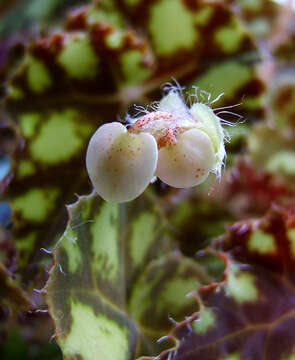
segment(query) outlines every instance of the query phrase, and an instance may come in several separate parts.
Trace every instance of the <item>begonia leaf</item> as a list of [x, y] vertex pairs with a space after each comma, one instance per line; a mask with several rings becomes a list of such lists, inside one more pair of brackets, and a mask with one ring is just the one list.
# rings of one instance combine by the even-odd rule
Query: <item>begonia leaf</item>
[[217, 360], [222, 359], [239, 360], [280, 360], [293, 359], [295, 354], [294, 350], [295, 306], [294, 290], [295, 280], [294, 274], [295, 266], [294, 245], [295, 223], [294, 208], [287, 209], [274, 206], [262, 219], [247, 220], [236, 223], [230, 227], [225, 235], [217, 240], [214, 245], [220, 251], [219, 256], [223, 258], [226, 265], [224, 278], [221, 282], [201, 287], [194, 293], [200, 304], [201, 310], [177, 325], [167, 337], [176, 340], [176, 348], [162, 352], [158, 359], [191, 360]]
[[274, 1], [270, 0], [235, 0], [231, 1], [239, 10], [243, 18], [245, 19], [250, 30], [255, 36], [257, 38], [266, 38], [271, 35], [279, 15], [282, 7]]
[[294, 144], [295, 126], [294, 120], [295, 112], [295, 78], [293, 73], [294, 67], [290, 66], [289, 68], [278, 67], [277, 71], [273, 71], [265, 100], [267, 109], [267, 120], [252, 127], [247, 140], [248, 144], [249, 153], [256, 168], [268, 171], [276, 177], [284, 180], [292, 190], [294, 189], [295, 167], [295, 148]]
[[212, 196], [210, 199], [203, 197], [199, 194], [192, 194], [187, 198], [182, 199], [179, 204], [175, 205], [170, 213], [168, 218], [171, 224], [173, 235], [177, 240], [182, 251], [186, 255], [191, 256], [201, 249], [208, 245], [209, 241], [213, 238], [218, 236], [224, 233], [225, 224], [229, 221], [233, 219], [232, 216], [222, 202]]
[[274, 173], [267, 171], [263, 168], [256, 168], [248, 156], [236, 158], [234, 165], [229, 170], [225, 172], [223, 179], [216, 190], [214, 197], [219, 204], [226, 204], [227, 211], [237, 220], [255, 216], [262, 216], [271, 206], [273, 202], [280, 204], [289, 204], [294, 196], [294, 192], [288, 185], [288, 183]]
[[2, 263], [0, 263], [0, 306], [3, 306], [11, 308], [17, 311], [22, 308], [25, 309], [32, 306], [27, 294], [23, 291], [17, 282], [12, 277], [10, 273]]
[[131, 2], [103, 1], [93, 5], [82, 6], [70, 13], [65, 22], [65, 31], [55, 31], [32, 42], [27, 48], [24, 61], [10, 81], [7, 91], [6, 105], [10, 116], [18, 123], [25, 141], [23, 151], [16, 154], [17, 163], [9, 192], [15, 225], [13, 231], [19, 247], [23, 265], [30, 259], [39, 260], [39, 247], [48, 247], [65, 222], [64, 204], [73, 201], [73, 194], [89, 192], [89, 181], [86, 174], [84, 158], [88, 139], [97, 127], [103, 123], [114, 121], [118, 115], [123, 115], [133, 102], [144, 104], [159, 99], [159, 87], [174, 76], [182, 83], [199, 86], [212, 92], [212, 99], [224, 91], [225, 95], [217, 105], [226, 105], [239, 102], [243, 96], [242, 112], [247, 110], [250, 118], [261, 109], [260, 99], [265, 87], [255, 71], [255, 63], [259, 57], [254, 41], [237, 16], [226, 3], [201, 1], [196, 3], [182, 0], [160, 0], [151, 3], [145, 1]]
[[294, 67], [284, 68], [279, 67], [275, 73], [274, 71], [273, 79], [270, 84], [267, 94], [267, 107], [269, 112], [268, 117], [270, 124], [280, 131], [283, 131], [285, 134], [290, 133], [294, 134], [295, 132], [295, 77], [293, 73]]
[[[23, 339], [22, 334], [17, 328], [13, 328], [10, 332], [5, 342], [0, 349], [0, 355], [2, 359], [21, 359], [26, 360], [30, 359], [35, 360], [42, 360], [46, 359], [55, 360], [61, 360], [61, 355], [57, 345], [52, 342], [50, 343], [46, 342], [41, 344], [33, 343], [29, 343]], [[34, 350], [33, 355], [31, 350], [33, 346]]]
[[0, 14], [1, 18], [0, 31], [0, 38], [10, 35], [17, 32], [25, 32], [29, 29], [35, 26], [43, 26], [48, 20], [56, 21], [57, 16], [62, 14], [66, 9], [80, 2], [77, 0], [65, 0], [62, 2], [55, 0], [29, 0], [25, 1], [19, 0], [9, 0], [11, 1], [2, 0], [0, 3]]
[[265, 170], [272, 174], [279, 179], [286, 181], [291, 189], [294, 189], [295, 167], [294, 155], [295, 153], [294, 140], [290, 132], [289, 134], [274, 128], [265, 123], [261, 123], [253, 127], [251, 133], [249, 134], [248, 141], [249, 152], [254, 164], [257, 168]]
[[65, 357], [92, 360], [98, 359], [127, 360], [143, 354], [156, 352], [157, 346], [155, 340], [165, 334], [170, 327], [168, 317], [183, 318], [186, 313], [196, 310], [195, 302], [185, 296], [195, 289], [198, 284], [206, 283], [211, 280], [199, 264], [177, 252], [168, 252], [172, 248], [169, 240], [166, 236], [162, 215], [144, 196], [128, 204], [109, 203], [101, 200], [96, 194], [88, 196], [80, 197], [78, 201], [68, 207], [69, 221], [65, 232], [54, 250], [54, 263], [46, 288], [46, 300], [56, 327], [56, 337]]
[[293, 29], [292, 28], [292, 33], [282, 42], [277, 46], [275, 53], [275, 55], [280, 62], [285, 63], [289, 63], [294, 64], [295, 56], [295, 33]]
[[193, 189], [184, 191], [175, 189], [160, 198], [159, 202], [165, 211], [170, 225], [169, 228], [170, 232], [177, 241], [182, 252], [187, 256], [191, 256], [197, 252], [210, 244], [212, 239], [223, 234], [227, 223], [255, 216], [262, 216], [270, 207], [273, 202], [282, 205], [287, 205], [293, 202], [294, 194], [294, 190], [290, 187], [288, 182], [277, 174], [255, 167], [249, 156], [236, 156], [234, 162], [231, 167], [227, 165], [221, 179], [214, 182], [210, 187], [208, 196], [208, 192], [197, 189]]

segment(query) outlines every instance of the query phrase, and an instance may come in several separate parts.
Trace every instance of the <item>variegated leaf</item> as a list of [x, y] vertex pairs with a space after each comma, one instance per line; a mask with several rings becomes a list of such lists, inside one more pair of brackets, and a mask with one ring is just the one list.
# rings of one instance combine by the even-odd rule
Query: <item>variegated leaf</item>
[[1, 290], [0, 303], [0, 307], [6, 307], [14, 309], [17, 312], [20, 308], [24, 309], [32, 307], [32, 305], [29, 299], [27, 294], [23, 291], [18, 283], [12, 277], [10, 273], [2, 263], [0, 263], [0, 286]]
[[84, 6], [69, 13], [64, 31], [56, 31], [33, 42], [28, 46], [23, 63], [10, 81], [6, 103], [10, 116], [19, 123], [25, 142], [24, 150], [16, 154], [17, 162], [14, 179], [10, 188], [11, 205], [14, 211], [14, 232], [24, 264], [29, 260], [37, 261], [40, 255], [34, 248], [48, 247], [65, 222], [64, 204], [73, 201], [73, 193], [87, 193], [89, 185], [84, 166], [84, 156], [86, 145], [91, 134], [100, 124], [116, 120], [117, 114], [123, 114], [133, 102], [142, 103], [159, 99], [159, 87], [173, 76], [182, 83], [198, 86], [212, 92], [212, 99], [224, 91], [224, 97], [217, 105], [238, 104], [243, 96], [242, 112], [247, 110], [249, 119], [260, 109], [260, 97], [265, 87], [256, 73], [255, 64], [259, 56], [253, 40], [237, 16], [228, 5], [217, 2], [177, 0], [159, 0], [154, 2], [144, 1], [131, 2], [111, 1], [102, 1], [95, 5]]
[[264, 39], [270, 37], [276, 24], [278, 17], [282, 8], [277, 2], [270, 0], [256, 0], [252, 1], [244, 0], [228, 0], [237, 7], [245, 20], [250, 30], [256, 38]]
[[148, 353], [152, 354], [158, 350], [155, 340], [164, 335], [169, 328], [168, 316], [183, 319], [185, 314], [195, 309], [195, 301], [185, 296], [202, 283], [210, 281], [208, 276], [197, 263], [176, 252], [168, 253], [172, 246], [165, 234], [162, 216], [143, 196], [130, 204], [121, 205], [100, 200], [95, 194], [79, 198], [75, 204], [68, 206], [69, 222], [65, 232], [54, 250], [54, 263], [46, 288], [46, 298], [50, 313], [55, 323], [57, 340], [66, 359], [91, 359], [130, 360], [137, 356]]
[[255, 220], [246, 220], [232, 225], [225, 236], [220, 238], [214, 245], [225, 253], [218, 253], [225, 260], [226, 268], [223, 281], [200, 288], [195, 294], [200, 303], [201, 311], [192, 315], [188, 320], [179, 323], [167, 337], [177, 340], [176, 348], [163, 352], [158, 359], [192, 360], [222, 360], [226, 359], [235, 360], [280, 360], [293, 359], [295, 355], [294, 345], [295, 313], [294, 282], [295, 267], [294, 246], [295, 223], [294, 208], [285, 209], [274, 206], [265, 217]]

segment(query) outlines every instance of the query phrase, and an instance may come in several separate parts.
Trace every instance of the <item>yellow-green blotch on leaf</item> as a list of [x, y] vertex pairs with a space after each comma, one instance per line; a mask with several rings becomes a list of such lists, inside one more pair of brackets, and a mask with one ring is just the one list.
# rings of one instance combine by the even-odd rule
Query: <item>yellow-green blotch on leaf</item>
[[215, 319], [215, 315], [213, 311], [211, 309], [207, 308], [202, 311], [199, 318], [193, 321], [192, 326], [193, 330], [198, 334], [204, 334], [212, 328], [214, 327]]
[[215, 39], [217, 43], [225, 53], [229, 54], [238, 50], [240, 46], [242, 41], [246, 34], [245, 30], [243, 29], [241, 25], [237, 20], [233, 18], [229, 24], [229, 25], [223, 27], [216, 31], [215, 35]]
[[27, 235], [23, 237], [18, 237], [16, 241], [16, 244], [18, 252], [22, 254], [19, 258], [18, 263], [19, 267], [26, 264], [30, 254], [31, 254], [35, 247], [35, 245], [37, 238], [37, 234], [36, 232], [32, 232]]
[[49, 72], [46, 67], [44, 63], [40, 60], [39, 60], [32, 56], [29, 56], [27, 60], [27, 78], [28, 84], [32, 91], [36, 93], [40, 93], [44, 91], [51, 85], [52, 81]]
[[135, 50], [131, 50], [126, 52], [125, 52], [121, 55], [120, 60], [120, 61], [122, 68], [122, 72], [127, 83], [128, 84], [135, 84], [140, 82], [147, 78], [151, 73], [151, 70], [146, 67], [143, 62], [143, 54], [139, 51]]
[[137, 266], [141, 264], [147, 254], [147, 250], [150, 248], [151, 242], [155, 239], [155, 235], [154, 231], [157, 223], [157, 220], [154, 214], [146, 212], [139, 215], [141, 216], [136, 218], [132, 225], [132, 232], [130, 240], [130, 250], [131, 256], [133, 263]]
[[[224, 93], [224, 98], [229, 99], [233, 97], [238, 89], [242, 88], [247, 82], [251, 80], [252, 73], [252, 69], [248, 65], [239, 63], [233, 60], [229, 60], [210, 68], [210, 69], [194, 81], [194, 85], [196, 85], [200, 88], [209, 92], [210, 92], [213, 99], [222, 93]], [[214, 103], [218, 105], [218, 102]]]
[[195, 26], [193, 12], [188, 9], [181, 0], [159, 0], [152, 6], [149, 27], [156, 53], [160, 55], [169, 55], [181, 49], [192, 49], [199, 39], [199, 33]]
[[115, 49], [120, 48], [123, 43], [123, 33], [119, 31], [116, 31], [111, 33], [106, 36], [106, 43], [109, 48]]
[[295, 228], [291, 229], [290, 228], [287, 232], [288, 239], [290, 243], [291, 247], [291, 250], [293, 258], [295, 259]]
[[9, 85], [7, 89], [7, 93], [8, 97], [9, 97], [16, 100], [22, 99], [24, 97], [24, 93], [22, 89], [19, 88], [12, 85]]
[[77, 242], [77, 235], [74, 231], [70, 226], [68, 226], [61, 240], [61, 245], [64, 250], [65, 250], [68, 257], [68, 268], [69, 272], [73, 273], [81, 269], [82, 261], [82, 255], [81, 250], [78, 243]]
[[239, 303], [247, 302], [256, 301], [258, 296], [258, 291], [255, 283], [255, 279], [253, 275], [245, 271], [241, 271], [239, 272], [235, 270], [231, 270], [228, 275], [227, 288], [229, 294]]
[[98, 71], [99, 60], [90, 42], [88, 37], [85, 35], [75, 35], [67, 39], [62, 50], [59, 55], [57, 60], [60, 65], [64, 68], [67, 73], [69, 77], [78, 79], [89, 78], [95, 77]]
[[114, 203], [109, 203], [105, 202], [99, 212], [93, 220], [90, 231], [93, 239], [91, 249], [93, 256], [93, 261], [91, 266], [95, 272], [98, 272], [100, 277], [111, 282], [118, 280], [120, 263], [118, 240], [118, 231], [117, 224], [119, 213], [119, 205]]
[[42, 126], [38, 135], [30, 145], [31, 153], [34, 159], [46, 164], [57, 164], [69, 160], [73, 155], [78, 155], [85, 143], [85, 141], [93, 130], [92, 126], [88, 123], [82, 122], [78, 112], [72, 109], [68, 109], [58, 112], [52, 112]]
[[13, 209], [21, 213], [21, 216], [23, 219], [35, 222], [40, 222], [44, 221], [49, 213], [54, 207], [56, 199], [59, 193], [59, 190], [54, 188], [35, 188], [37, 189], [32, 189], [25, 193], [11, 200], [11, 202]]
[[163, 284], [163, 287], [159, 294], [157, 302], [155, 305], [156, 309], [160, 313], [169, 308], [169, 313], [172, 317], [180, 310], [194, 303], [195, 302], [194, 298], [188, 297], [186, 296], [196, 289], [199, 284], [197, 280], [194, 276], [189, 278], [185, 278], [176, 273], [173, 278]]
[[40, 114], [39, 113], [29, 112], [31, 113], [26, 113], [22, 114], [19, 118], [19, 122], [21, 130], [23, 136], [27, 138], [33, 137], [36, 133], [36, 128], [38, 124], [39, 123], [40, 123], [42, 119]]
[[[164, 261], [161, 262], [161, 260], [156, 262], [149, 267], [156, 265], [156, 271], [150, 281], [146, 281], [144, 272], [133, 288], [131, 293], [130, 300], [128, 306], [128, 310], [132, 317], [136, 319], [137, 321], [142, 322], [144, 319], [146, 312], [152, 305], [152, 298], [150, 295], [152, 292], [153, 288], [160, 280], [164, 273]], [[163, 266], [159, 268], [156, 264], [161, 263]]]
[[241, 358], [239, 354], [237, 353], [233, 354], [232, 354], [221, 360], [240, 360]]
[[276, 251], [277, 250], [276, 243], [274, 237], [270, 234], [266, 233], [259, 229], [256, 229], [251, 235], [248, 242], [248, 247], [250, 251], [254, 251], [259, 253], [262, 254], [270, 254]]
[[99, 4], [98, 6], [94, 5], [90, 7], [88, 12], [87, 15], [87, 20], [89, 24], [102, 23], [108, 24], [113, 26], [118, 29], [123, 29], [124, 27], [124, 19], [121, 12], [115, 6], [113, 1], [107, 0], [103, 6], [105, 6], [105, 9], [101, 9]]
[[266, 167], [270, 172], [274, 172], [282, 174], [282, 175], [293, 176], [295, 175], [295, 152], [293, 151], [278, 151], [272, 156], [271, 156], [267, 162]]
[[[23, 237], [19, 237], [17, 240], [17, 246], [18, 250], [22, 252], [22, 253], [27, 250], [28, 251], [29, 251], [33, 250], [35, 241], [36, 241], [37, 235], [37, 233], [33, 232]], [[24, 260], [23, 257], [19, 260], [23, 261]]]
[[213, 14], [213, 7], [211, 6], [206, 6], [194, 14], [194, 20], [195, 24], [204, 26], [205, 25], [209, 22], [211, 17]]
[[120, 327], [118, 323], [102, 314], [96, 314], [91, 307], [85, 304], [72, 301], [71, 302], [71, 320], [72, 320], [69, 332], [66, 337], [62, 336], [62, 332], [59, 334], [59, 330], [57, 327], [57, 335], [60, 335], [59, 342], [63, 350], [64, 355], [69, 358], [73, 358], [79, 356], [84, 360], [93, 360], [99, 358], [105, 360], [125, 360], [130, 358], [129, 349], [129, 330], [125, 327]]
[[34, 163], [28, 160], [21, 160], [18, 164], [17, 170], [17, 174], [19, 178], [20, 178], [24, 177], [29, 176], [35, 173], [36, 169]]

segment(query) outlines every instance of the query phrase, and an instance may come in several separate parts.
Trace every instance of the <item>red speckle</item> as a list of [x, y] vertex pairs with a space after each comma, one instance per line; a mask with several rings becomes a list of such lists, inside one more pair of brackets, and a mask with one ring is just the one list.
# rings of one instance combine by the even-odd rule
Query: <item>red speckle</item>
[[174, 133], [174, 129], [172, 128], [168, 128], [166, 132], [166, 137], [167, 143], [171, 145], [171, 144], [175, 144], [177, 141], [176, 137]]
[[195, 178], [198, 178], [200, 176], [197, 174], [196, 173]]
[[170, 112], [156, 111], [157, 112], [152, 112], [143, 116], [134, 123], [129, 129], [131, 132], [137, 129], [140, 129], [149, 123], [153, 121], [156, 121], [160, 119], [170, 119], [172, 118], [172, 114]]

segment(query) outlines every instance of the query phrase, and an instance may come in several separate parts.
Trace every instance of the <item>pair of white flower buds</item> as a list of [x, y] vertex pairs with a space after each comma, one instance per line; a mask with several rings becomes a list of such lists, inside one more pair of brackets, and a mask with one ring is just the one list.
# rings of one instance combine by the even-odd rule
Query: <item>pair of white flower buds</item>
[[116, 122], [105, 124], [98, 128], [90, 140], [87, 151], [86, 164], [89, 176], [96, 191], [103, 199], [112, 202], [125, 202], [133, 200], [143, 192], [155, 176], [168, 185], [178, 188], [186, 188], [195, 186], [205, 181], [211, 171], [219, 176], [225, 155], [224, 140], [224, 133], [220, 119], [207, 104], [196, 102], [188, 109], [178, 90], [172, 88], [168, 93], [159, 103], [154, 111], [148, 112], [143, 116], [131, 120], [131, 124], [127, 129], [123, 124]]

